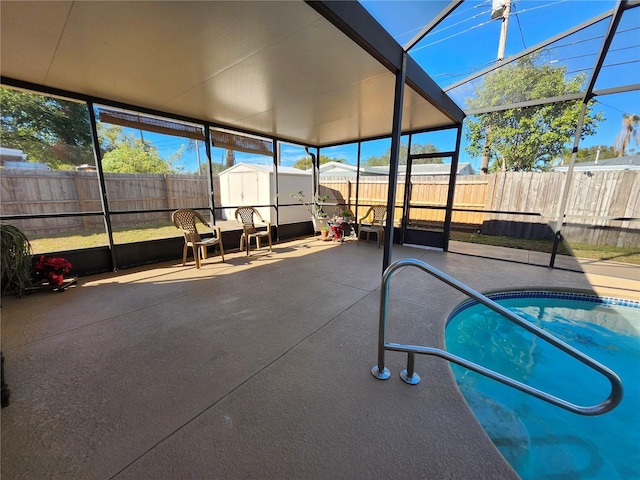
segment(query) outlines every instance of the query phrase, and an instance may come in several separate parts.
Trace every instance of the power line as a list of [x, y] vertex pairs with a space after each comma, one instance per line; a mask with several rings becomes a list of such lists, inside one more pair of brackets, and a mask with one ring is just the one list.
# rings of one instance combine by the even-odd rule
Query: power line
[[527, 48], [526, 43], [524, 37], [523, 31], [521, 26], [520, 19], [518, 13], [520, 12], [516, 12], [515, 3], [513, 5], [513, 9], [514, 17], [515, 15], [517, 21], [520, 34], [523, 46], [526, 51]]
[[[469, 21], [474, 20], [474, 19], [488, 14], [491, 10], [484, 10], [470, 17], [450, 25], [444, 26], [442, 28], [434, 30], [430, 35], [433, 36], [440, 34], [445, 31]], [[470, 27], [469, 29], [459, 33], [463, 33], [475, 27]]]
[[601, 67], [604, 68], [611, 67], [629, 64], [638, 63], [640, 62], [640, 60], [630, 60], [628, 61], [620, 62], [608, 64], [605, 64]]
[[[470, 10], [480, 8], [487, 4], [491, 2], [491, 0], [485, 0], [481, 3], [462, 10], [456, 10], [452, 13], [447, 16], [447, 20], [460, 15]], [[408, 35], [412, 35], [421, 30], [424, 27], [416, 27], [399, 34], [394, 37], [401, 38]], [[479, 14], [457, 23], [456, 25], [472, 19], [484, 13], [486, 13], [490, 10], [486, 10], [480, 14]], [[436, 34], [455, 25], [451, 25], [438, 30], [433, 32], [432, 34]]]
[[[489, 24], [495, 20], [491, 19], [487, 21], [470, 27], [466, 29], [443, 38], [426, 44], [418, 46], [412, 49], [412, 53], [450, 39]], [[436, 30], [429, 34], [426, 38], [432, 38], [436, 35], [440, 34], [445, 31], [481, 16], [488, 14], [491, 10], [483, 10], [483, 11], [466, 19]], [[565, 2], [569, 0], [558, 0], [558, 1], [545, 4], [520, 11], [519, 14], [555, 5]], [[519, 16], [516, 15], [523, 43], [526, 46], [520, 22]]]
[[491, 0], [486, 0], [481, 3], [477, 4], [465, 9], [457, 10], [456, 10], [447, 17], [451, 18], [462, 14], [468, 11], [475, 9], [481, 8], [485, 5], [491, 3]]
[[486, 25], [492, 22], [493, 20], [488, 21], [474, 26], [466, 30], [456, 33], [444, 38], [412, 49], [412, 53], [427, 47], [432, 46], [436, 44], [465, 33], [472, 30]]
[[[586, 57], [592, 57], [598, 55], [598, 52], [593, 52], [587, 53], [580, 55], [555, 59], [553, 62], [562, 62], [574, 59]], [[618, 52], [626, 50], [634, 49], [638, 48], [635, 46], [630, 46], [626, 47], [621, 47], [614, 49], [610, 49], [607, 54], [607, 58], [612, 52]], [[550, 49], [545, 49], [546, 53], [550, 53]]]
[[[629, 60], [631, 61], [617, 62], [619, 63], [606, 64], [602, 65], [601, 69], [612, 67], [636, 63], [640, 63], [640, 60]], [[568, 71], [566, 73], [567, 75], [570, 74], [593, 70], [593, 67], [587, 67], [589, 68], [574, 69], [576, 70]]]
[[[453, 79], [467, 76], [474, 71], [481, 69], [496, 63], [496, 60], [490, 60], [466, 73], [454, 73], [444, 72], [432, 75], [433, 78], [442, 77], [446, 77]], [[549, 63], [561, 63], [580, 58], [590, 57], [594, 57], [599, 53], [594, 51], [594, 52], [573, 56], [554, 59], [549, 61]], [[609, 50], [608, 56], [612, 53], [627, 50], [636, 49], [636, 46], [629, 46], [625, 47], [621, 47]], [[547, 47], [542, 50], [545, 54], [549, 55], [555, 47]], [[605, 64], [604, 66], [622, 65], [624, 63], [618, 63], [616, 64]], [[567, 72], [568, 73], [576, 73], [577, 71]], [[631, 61], [630, 64], [637, 61]]]
[[[592, 41], [602, 41], [604, 35], [598, 35], [583, 39], [576, 39], [572, 41], [556, 45], [551, 44], [546, 46], [545, 50], [549, 53], [561, 48], [572, 46]], [[413, 49], [415, 51], [425, 48], [450, 39], [468, 32], [475, 29], [486, 25], [492, 21], [484, 22], [448, 36]], [[561, 0], [516, 12], [515, 12], [523, 44], [526, 49], [526, 44], [519, 16], [519, 14], [555, 5], [566, 2], [568, 0]], [[464, 77], [465, 73], [452, 73], [445, 72], [433, 75], [434, 78], [439, 77], [446, 77], [451, 80], [462, 77]], [[553, 62], [564, 62], [580, 58], [596, 56], [597, 52], [557, 59]], [[640, 29], [640, 27], [631, 27], [624, 30], [619, 30], [616, 34], [616, 38], [620, 38], [621, 34], [628, 33]], [[621, 47], [609, 50], [609, 54], [615, 52], [637, 48], [634, 46], [629, 47]], [[618, 66], [631, 63], [636, 63], [636, 61], [630, 61], [628, 62], [621, 62], [614, 64], [604, 65], [607, 67]], [[464, 22], [462, 21], [446, 27], [434, 33], [440, 33]], [[592, 68], [575, 70], [567, 73], [574, 73], [592, 69]], [[484, 63], [485, 66], [496, 64], [494, 60]], [[472, 72], [478, 70], [478, 66], [469, 70]], [[475, 15], [469, 19], [477, 18], [480, 15]], [[476, 5], [474, 8], [480, 7]], [[481, 14], [487, 13], [483, 11]]]
[[523, 13], [533, 11], [542, 8], [544, 8], [562, 3], [569, 1], [570, 0], [558, 0], [558, 1], [533, 7], [526, 9], [525, 9], [518, 13]]
[[[584, 43], [589, 41], [598, 40], [602, 41], [604, 35], [599, 35], [597, 36], [589, 37], [584, 39], [580, 39], [567, 43], [555, 45], [553, 47], [549, 46], [549, 47], [554, 48], [561, 48], [568, 47], [576, 45], [580, 43]], [[634, 27], [616, 32], [616, 37], [623, 33], [627, 33], [636, 30], [640, 29], [640, 27]], [[629, 48], [637, 48], [637, 46], [635, 45]]]
[[600, 104], [601, 104], [619, 112], [624, 114], [626, 112], [614, 106], [600, 100], [602, 97], [598, 96], [596, 101]]

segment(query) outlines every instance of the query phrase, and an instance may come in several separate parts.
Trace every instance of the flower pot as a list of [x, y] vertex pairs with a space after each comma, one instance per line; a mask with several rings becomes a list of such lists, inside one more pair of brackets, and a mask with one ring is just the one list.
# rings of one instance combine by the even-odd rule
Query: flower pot
[[313, 224], [314, 232], [320, 232], [322, 227], [328, 227], [328, 218], [326, 217], [311, 217], [312, 222]]

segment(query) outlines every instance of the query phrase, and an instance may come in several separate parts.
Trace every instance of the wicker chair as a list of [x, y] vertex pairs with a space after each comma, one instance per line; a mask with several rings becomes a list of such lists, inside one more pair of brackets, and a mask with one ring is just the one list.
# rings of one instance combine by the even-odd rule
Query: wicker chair
[[[185, 243], [183, 250], [183, 267], [186, 263], [188, 248], [192, 248], [196, 266], [199, 269], [201, 265], [200, 258], [207, 259], [207, 247], [215, 245], [219, 245], [221, 258], [224, 263], [224, 250], [222, 240], [220, 227], [211, 225], [196, 211], [189, 209], [178, 209], [172, 213], [172, 220], [175, 226], [183, 232]], [[215, 235], [213, 238], [202, 239], [197, 229], [196, 224], [197, 219], [205, 226], [212, 229]]]
[[[263, 236], [267, 238], [269, 246], [269, 251], [272, 252], [271, 227], [271, 222], [265, 222], [258, 211], [252, 207], [241, 207], [236, 209], [235, 213], [235, 217], [243, 226], [243, 233], [240, 239], [240, 249], [241, 251], [246, 247], [247, 256], [249, 256], [251, 239], [255, 237], [257, 249], [261, 248], [260, 240]], [[255, 225], [256, 219], [258, 223], [266, 224], [266, 230], [257, 230]]]
[[[384, 240], [384, 224], [387, 211], [387, 207], [383, 205], [378, 205], [374, 206], [371, 206], [363, 217], [359, 219], [358, 226], [358, 246], [359, 244], [361, 235], [364, 231], [367, 235], [366, 241], [369, 242], [370, 233], [376, 233], [378, 249]], [[371, 217], [370, 221], [367, 220]]]

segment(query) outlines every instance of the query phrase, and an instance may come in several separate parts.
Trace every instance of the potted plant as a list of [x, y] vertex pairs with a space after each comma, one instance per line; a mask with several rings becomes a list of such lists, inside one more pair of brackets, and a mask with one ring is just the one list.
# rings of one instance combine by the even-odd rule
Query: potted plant
[[329, 236], [330, 228], [328, 225], [325, 225], [320, 228], [321, 239], [325, 241], [329, 240]]
[[310, 201], [305, 200], [303, 190], [295, 193], [290, 193], [290, 196], [298, 201], [305, 206], [311, 215], [311, 219], [313, 223], [314, 232], [321, 231], [322, 227], [328, 226], [328, 220], [327, 215], [322, 208], [322, 203], [328, 199], [327, 195], [320, 196], [317, 194], [313, 195]]
[[31, 261], [31, 246], [29, 241], [25, 234], [15, 226], [7, 224], [0, 224], [0, 235], [1, 241], [0, 250], [1, 260], [0, 258], [1, 290], [2, 294], [11, 291], [20, 296], [24, 293], [25, 289], [31, 286], [32, 281], [31, 272], [32, 268]]
[[70, 272], [72, 265], [70, 262], [63, 258], [59, 257], [48, 257], [42, 254], [35, 262], [33, 265], [33, 275], [37, 283], [38, 283], [42, 286], [48, 286], [54, 289], [63, 285], [65, 280], [64, 275]]

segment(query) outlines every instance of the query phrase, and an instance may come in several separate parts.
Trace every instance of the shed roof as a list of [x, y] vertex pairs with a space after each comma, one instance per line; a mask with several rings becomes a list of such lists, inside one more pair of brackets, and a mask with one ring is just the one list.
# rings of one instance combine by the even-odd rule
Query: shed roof
[[[240, 162], [228, 168], [219, 174], [223, 175], [235, 172], [241, 173], [251, 170], [263, 173], [270, 174], [274, 172], [274, 168], [273, 164], [266, 165]], [[301, 175], [308, 176], [312, 174], [311, 170], [301, 170], [293, 167], [283, 166], [278, 166], [278, 174], [297, 175]]]

